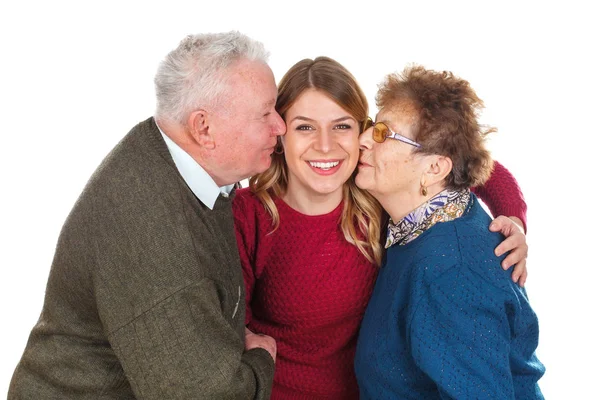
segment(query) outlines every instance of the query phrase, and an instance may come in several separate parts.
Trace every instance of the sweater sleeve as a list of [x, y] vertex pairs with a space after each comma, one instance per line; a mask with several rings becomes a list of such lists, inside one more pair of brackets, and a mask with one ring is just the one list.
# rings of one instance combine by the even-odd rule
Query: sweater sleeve
[[236, 235], [240, 260], [242, 267], [246, 294], [245, 298], [246, 314], [245, 324], [248, 325], [253, 317], [251, 306], [256, 279], [255, 268], [255, 256], [256, 230], [255, 217], [252, 207], [248, 207], [248, 202], [250, 199], [242, 195], [239, 195], [234, 198], [233, 205], [233, 210]]
[[263, 349], [255, 349], [242, 353], [239, 337], [222, 313], [219, 297], [222, 290], [216, 282], [206, 279], [179, 291], [147, 311], [136, 319], [109, 335], [109, 340], [122, 365], [128, 380], [138, 398], [151, 399], [195, 399], [238, 398], [243, 399], [268, 398], [273, 375], [274, 365], [269, 353]]
[[413, 314], [408, 330], [412, 355], [419, 368], [433, 380], [442, 399], [467, 399], [482, 398], [511, 399], [515, 398], [510, 361], [512, 320], [502, 299], [506, 297], [501, 290], [489, 284], [474, 274], [462, 274], [460, 266], [456, 266], [431, 284], [424, 292]]
[[526, 232], [526, 219], [527, 205], [518, 183], [515, 178], [503, 165], [494, 160], [494, 168], [490, 177], [483, 186], [470, 188], [487, 206], [495, 218], [501, 215], [518, 217], [522, 221]]

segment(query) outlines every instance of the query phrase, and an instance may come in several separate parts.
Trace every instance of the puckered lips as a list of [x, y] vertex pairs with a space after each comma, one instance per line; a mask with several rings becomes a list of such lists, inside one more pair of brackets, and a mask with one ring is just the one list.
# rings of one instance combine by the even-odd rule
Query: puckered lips
[[343, 159], [328, 159], [326, 160], [312, 160], [306, 161], [306, 164], [316, 173], [320, 175], [331, 175], [336, 173], [341, 167], [344, 161]]
[[359, 159], [358, 166], [359, 168], [364, 167], [371, 167], [373, 166], [368, 163], [363, 159]]

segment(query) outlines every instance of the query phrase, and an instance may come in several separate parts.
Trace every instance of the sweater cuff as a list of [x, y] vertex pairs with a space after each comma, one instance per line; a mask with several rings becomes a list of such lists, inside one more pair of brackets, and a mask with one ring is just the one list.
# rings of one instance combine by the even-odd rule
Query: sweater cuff
[[250, 366], [253, 370], [256, 377], [257, 386], [255, 399], [270, 399], [271, 391], [274, 376], [275, 364], [273, 359], [268, 351], [262, 348], [254, 348], [243, 353], [242, 357], [242, 361]]

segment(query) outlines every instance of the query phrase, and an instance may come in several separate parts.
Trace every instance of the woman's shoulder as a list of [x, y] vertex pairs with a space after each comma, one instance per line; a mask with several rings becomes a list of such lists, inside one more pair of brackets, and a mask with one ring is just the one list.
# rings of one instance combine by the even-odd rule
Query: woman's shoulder
[[242, 209], [255, 208], [257, 204], [260, 204], [260, 199], [253, 193], [249, 187], [245, 187], [247, 188], [242, 188], [236, 189], [234, 198], [232, 202], [234, 210], [238, 209]]
[[488, 229], [492, 218], [485, 211], [477, 201], [476, 201], [469, 213], [457, 220], [456, 228], [457, 240], [461, 255], [461, 259], [465, 273], [473, 274], [479, 278], [481, 285], [493, 286], [502, 291], [512, 292], [515, 284], [511, 279], [512, 267], [506, 271], [501, 267], [501, 263], [507, 254], [496, 256], [494, 251], [497, 246], [503, 241], [504, 237], [498, 232], [492, 232]]
[[262, 200], [248, 187], [246, 188], [241, 188], [236, 190], [232, 203], [233, 213], [235, 218], [244, 220], [253, 219], [259, 221], [266, 219], [270, 220], [270, 218], [266, 208]]
[[480, 204], [476, 198], [467, 212], [462, 217], [455, 220], [455, 226], [457, 238], [462, 248], [475, 247], [480, 248], [484, 248], [488, 250], [492, 250], [504, 239], [500, 233], [490, 231], [489, 226], [492, 220]]

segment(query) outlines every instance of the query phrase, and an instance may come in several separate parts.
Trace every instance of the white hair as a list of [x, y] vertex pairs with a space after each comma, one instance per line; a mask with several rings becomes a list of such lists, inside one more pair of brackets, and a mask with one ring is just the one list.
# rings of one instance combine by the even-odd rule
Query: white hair
[[245, 59], [259, 61], [266, 63], [269, 55], [262, 44], [236, 31], [232, 31], [224, 33], [216, 33], [189, 35], [180, 42], [179, 46], [168, 54], [160, 64], [154, 80], [157, 100], [156, 118], [185, 124], [190, 112], [201, 107], [215, 105], [219, 96], [223, 93], [225, 75], [221, 72], [229, 66], [239, 60]]

